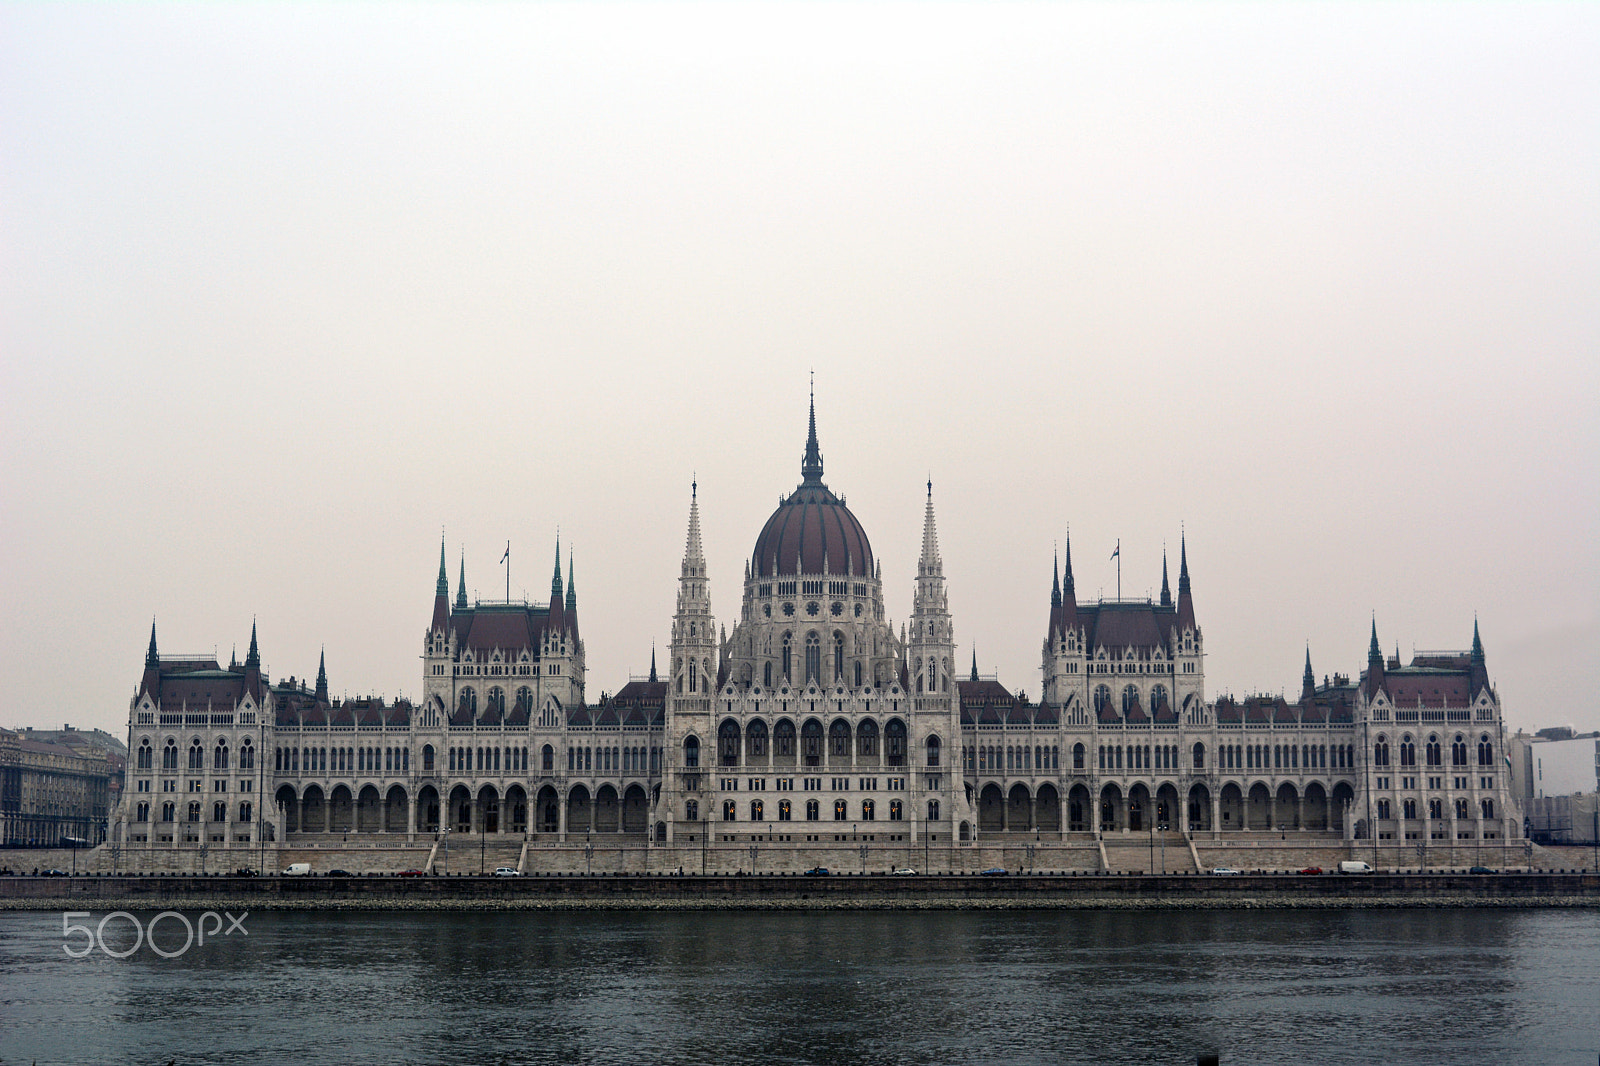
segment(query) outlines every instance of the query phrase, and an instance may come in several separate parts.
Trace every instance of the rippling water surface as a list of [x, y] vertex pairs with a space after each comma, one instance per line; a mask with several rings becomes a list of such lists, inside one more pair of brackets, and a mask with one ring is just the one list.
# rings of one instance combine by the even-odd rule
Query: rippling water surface
[[[632, 913], [257, 912], [236, 932], [166, 960], [144, 944], [126, 958], [66, 958], [60, 913], [0, 913], [0, 1063], [355, 1063], [1193, 1063], [1199, 1050], [1218, 1050], [1224, 1063], [1595, 1064], [1600, 1046], [1600, 911], [1352, 911]], [[105, 926], [106, 946], [119, 953], [134, 945], [132, 925], [118, 917]], [[183, 943], [183, 929], [167, 918], [156, 943], [171, 952]]]

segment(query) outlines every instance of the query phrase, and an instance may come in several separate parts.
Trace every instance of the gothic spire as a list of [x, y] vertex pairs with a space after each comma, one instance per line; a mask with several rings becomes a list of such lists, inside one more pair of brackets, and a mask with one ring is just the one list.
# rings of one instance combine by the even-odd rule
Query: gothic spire
[[325, 667], [325, 648], [319, 655], [319, 668], [315, 688], [315, 698], [325, 704], [328, 700], [328, 682]]
[[931, 493], [931, 478], [927, 484], [927, 498], [925, 510], [925, 522], [922, 546], [918, 569], [920, 575], [929, 576], [942, 575], [942, 562], [939, 555], [934, 510]]
[[1062, 604], [1059, 564], [1059, 551], [1053, 554], [1052, 577], [1052, 585], [1051, 604], [1052, 608], [1059, 608]]
[[445, 544], [443, 534], [441, 540], [441, 548], [439, 570], [436, 586], [436, 595], [448, 597], [449, 591], [445, 554]]
[[1309, 645], [1307, 645], [1302, 683], [1302, 699], [1310, 699], [1315, 691], [1316, 683], [1309, 654]]
[[159, 667], [159, 658], [157, 648], [157, 643], [155, 622], [153, 618], [152, 622], [151, 633], [145, 662], [146, 668], [155, 668]]
[[1172, 601], [1168, 579], [1168, 565], [1166, 552], [1164, 547], [1163, 551], [1162, 574], [1162, 583], [1160, 599], [1160, 605], [1164, 607], [1172, 605]]
[[568, 557], [569, 567], [566, 592], [566, 611], [571, 613], [576, 611], [576, 598], [572, 551], [569, 546]]
[[463, 610], [468, 607], [468, 603], [465, 589], [464, 572], [464, 549], [463, 551], [460, 564], [457, 595], [455, 603], [455, 608]]
[[1478, 622], [1475, 616], [1474, 623], [1474, 632], [1470, 660], [1472, 664], [1480, 665], [1484, 663], [1485, 655], [1479, 632]]
[[[255, 621], [253, 619], [250, 643], [245, 664], [246, 668], [259, 670], [260, 664]], [[152, 651], [154, 646], [152, 638]]]
[[649, 681], [653, 683], [658, 681], [656, 655], [656, 650], [654, 644], [652, 644], [651, 661], [649, 677]]
[[807, 483], [820, 483], [823, 472], [823, 462], [817, 438], [815, 417], [814, 376], [810, 396], [808, 435], [802, 467], [803, 481]]
[[554, 567], [551, 590], [551, 605], [559, 605], [563, 600], [563, 587], [560, 569], [560, 544], [558, 535], [556, 541]]
[[699, 572], [704, 573], [704, 560], [697, 500], [697, 481], [691, 481], [691, 507], [686, 538], [686, 546], [683, 564], [684, 572], [688, 574], [691, 566], [699, 568]]
[[1382, 652], [1377, 637], [1374, 617], [1372, 623], [1368, 657], [1369, 659], [1369, 665], [1377, 664], [1381, 667], [1383, 660]]
[[975, 649], [973, 650], [972, 661], [970, 676], [970, 681], [975, 682], [979, 681], [978, 667], [976, 662]]
[[1190, 583], [1186, 555], [1186, 536], [1181, 535], [1180, 542], [1180, 567], [1179, 590], [1180, 595], [1190, 593]]
[[1064, 597], [1075, 601], [1075, 583], [1072, 570], [1070, 540], [1070, 528], [1067, 532], [1064, 549], [1063, 586]]

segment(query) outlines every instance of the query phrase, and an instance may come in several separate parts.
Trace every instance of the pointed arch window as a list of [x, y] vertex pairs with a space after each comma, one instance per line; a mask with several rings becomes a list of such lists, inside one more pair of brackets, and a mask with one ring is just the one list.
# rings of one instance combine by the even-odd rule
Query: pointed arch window
[[821, 662], [821, 647], [820, 638], [816, 632], [809, 632], [806, 637], [805, 643], [806, 669], [806, 681], [822, 681]]
[[841, 632], [836, 631], [833, 635], [834, 675], [834, 681], [841, 682], [845, 679], [845, 638]]
[[790, 633], [786, 632], [781, 637], [781, 673], [783, 678], [787, 680], [792, 678], [792, 639]]
[[[153, 749], [148, 738], [143, 738], [137, 753], [137, 768], [143, 770], [153, 769]], [[139, 819], [143, 821], [148, 819]]]

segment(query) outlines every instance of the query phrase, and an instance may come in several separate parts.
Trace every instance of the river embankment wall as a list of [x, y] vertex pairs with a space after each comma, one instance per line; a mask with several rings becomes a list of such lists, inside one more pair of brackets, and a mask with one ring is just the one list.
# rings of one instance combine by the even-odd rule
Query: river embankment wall
[[231, 877], [163, 876], [0, 877], [0, 909], [146, 910], [175, 908], [340, 909], [959, 909], [1044, 908], [1065, 909], [1207, 908], [1224, 909], [1407, 907], [1600, 907], [1600, 873], [1514, 873], [1510, 874], [1415, 874], [1271, 876], [1136, 875], [978, 876], [671, 876], [633, 875], [525, 877]]

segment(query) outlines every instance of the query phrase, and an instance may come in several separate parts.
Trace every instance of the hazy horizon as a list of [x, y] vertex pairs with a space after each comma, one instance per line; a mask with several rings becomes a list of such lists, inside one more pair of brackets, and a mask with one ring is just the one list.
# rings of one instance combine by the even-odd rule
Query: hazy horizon
[[453, 591], [463, 555], [469, 595], [503, 598], [508, 540], [511, 595], [547, 598], [556, 538], [572, 550], [591, 701], [642, 673], [668, 638], [694, 480], [718, 624], [737, 620], [744, 564], [769, 513], [799, 481], [810, 372], [826, 474], [872, 539], [895, 624], [907, 618], [930, 478], [960, 661], [1036, 698], [1053, 555], [1070, 534], [1079, 602], [1115, 595], [1119, 539], [1123, 596], [1158, 595], [1165, 549], [1174, 590], [1185, 536], [1209, 694], [1298, 693], [1306, 648], [1318, 677], [1361, 670], [1373, 621], [1385, 652], [1468, 648], [1476, 618], [1509, 726], [1600, 728], [1600, 710], [1570, 682], [1595, 673], [1600, 557], [1600, 11], [1585, 5], [22, 5], [0, 8], [0, 413], [0, 533], [8, 556], [0, 726], [104, 728], [123, 739], [153, 617], [162, 653], [244, 654], [253, 619], [273, 678], [314, 676], [324, 648], [333, 695], [417, 696], [442, 534]]

